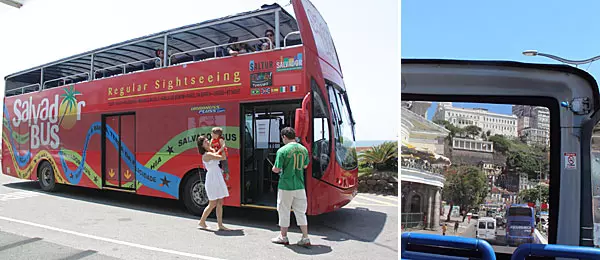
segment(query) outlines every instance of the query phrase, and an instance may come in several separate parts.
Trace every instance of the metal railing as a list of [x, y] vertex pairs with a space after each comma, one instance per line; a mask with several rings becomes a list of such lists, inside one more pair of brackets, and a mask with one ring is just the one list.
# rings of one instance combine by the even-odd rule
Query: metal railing
[[168, 65], [169, 67], [172, 63], [172, 61], [173, 57], [191, 53], [195, 52], [204, 51], [211, 49], [213, 49], [214, 54], [214, 58], [217, 58], [217, 49], [221, 47], [226, 46], [232, 45], [240, 43], [252, 42], [262, 40], [266, 40], [268, 41], [271, 48], [272, 50], [273, 48], [273, 44], [271, 40], [267, 37], [258, 37], [260, 38], [248, 39], [250, 40], [245, 40], [229, 43], [216, 45], [197, 49], [181, 52], [175, 53], [169, 56]]
[[423, 227], [425, 223], [422, 221], [424, 221], [423, 216], [424, 213], [420, 212], [422, 213], [401, 213], [401, 225], [402, 229], [412, 229], [420, 227]]
[[[453, 236], [447, 236], [427, 234], [411, 233], [403, 233], [401, 236], [401, 259], [428, 259], [432, 260], [443, 259], [460, 259], [455, 255], [445, 255], [449, 252], [453, 253], [459, 251], [464, 251], [476, 253], [483, 260], [495, 260], [496, 256], [492, 247], [489, 243], [484, 240], [472, 238]], [[410, 247], [411, 245], [433, 247], [440, 250], [435, 250], [435, 253], [415, 251]]]
[[401, 163], [401, 167], [406, 168], [418, 170], [425, 171], [429, 173], [437, 175], [442, 175], [443, 177], [444, 170], [443, 168], [435, 167], [418, 162], [412, 162], [402, 158]]
[[590, 247], [574, 246], [568, 245], [546, 244], [522, 244], [514, 251], [511, 260], [523, 260], [530, 256], [545, 257], [557, 257], [581, 259], [600, 259], [600, 249]]
[[[32, 84], [24, 86], [10, 90], [6, 91], [6, 94], [12, 94], [10, 93], [15, 92], [15, 94], [24, 94], [26, 89], [29, 88], [34, 87], [35, 85], [36, 89], [33, 91], [39, 91], [40, 89], [40, 84], [38, 83], [34, 83], [36, 84]], [[20, 91], [22, 93], [16, 93]]]
[[[127, 66], [135, 64], [142, 63], [142, 70], [145, 70], [145, 63], [149, 61], [158, 61], [161, 65], [162, 63], [162, 59], [158, 57], [154, 57], [156, 58], [150, 58], [142, 60], [135, 61], [118, 65], [102, 68], [94, 71], [93, 79], [97, 78], [96, 77], [96, 74], [100, 72], [105, 72], [112, 69], [122, 67], [122, 74], [126, 74], [127, 72]], [[106, 73], [102, 73], [103, 77], [105, 77]]]
[[47, 83], [56, 82], [60, 82], [61, 80], [63, 81], [63, 85], [66, 84], [67, 80], [70, 80], [72, 83], [72, 79], [70, 78], [74, 78], [79, 77], [83, 75], [87, 75], [87, 80], [90, 80], [90, 77], [89, 72], [82, 72], [84, 73], [80, 73], [67, 76], [59, 78], [46, 81], [45, 80], [42, 86], [42, 89], [45, 89], [47, 84]]
[[[91, 76], [89, 72], [85, 72], [45, 81], [41, 85], [38, 83], [29, 85], [9, 90], [4, 93], [7, 94], [24, 94], [26, 89], [36, 86], [38, 87], [34, 90], [44, 90], [49, 83], [62, 81], [63, 85], [73, 81], [76, 77], [87, 75], [87, 81], [95, 80], [97, 74], [102, 73], [102, 78], [106, 77], [106, 73], [111, 70], [117, 68], [122, 68], [121, 73], [114, 74], [116, 75], [127, 74], [128, 67], [135, 64], [142, 64], [142, 71], [146, 70], [146, 63], [150, 61], [158, 61], [161, 67], [163, 63], [163, 59], [159, 57], [153, 57], [155, 58], [150, 58], [116, 65], [95, 70]], [[260, 37], [257, 38], [222, 44], [176, 53], [169, 56], [167, 66], [171, 66], [172, 64], [173, 58], [183, 55], [212, 49], [216, 59], [218, 56], [219, 48], [236, 44], [259, 41], [267, 41], [271, 49], [275, 49], [273, 43], [268, 37]], [[300, 31], [295, 31], [287, 34], [284, 38], [284, 47], [287, 47], [287, 41], [290, 35], [300, 35]], [[263, 51], [259, 49], [255, 52]]]
[[291, 32], [287, 34], [284, 38], [284, 47], [287, 47], [287, 38], [292, 35], [300, 35], [300, 32], [298, 31], [293, 31], [295, 32]]

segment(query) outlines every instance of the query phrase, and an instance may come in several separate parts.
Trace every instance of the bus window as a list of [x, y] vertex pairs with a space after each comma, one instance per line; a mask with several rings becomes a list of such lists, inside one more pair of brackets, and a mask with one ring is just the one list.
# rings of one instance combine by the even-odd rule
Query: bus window
[[[484, 239], [491, 244], [496, 252], [511, 253], [522, 243], [537, 243], [548, 240], [547, 231], [541, 224], [536, 225], [535, 217], [538, 212], [548, 212], [550, 177], [550, 109], [541, 106], [479, 103], [462, 103], [432, 100], [401, 100], [401, 131], [402, 135], [400, 165], [402, 196], [407, 202], [418, 196], [420, 204], [414, 207], [401, 209], [401, 219], [410, 218], [423, 220], [420, 226], [402, 229], [408, 232], [421, 232], [422, 228], [439, 230], [439, 225], [445, 223], [453, 225], [456, 221], [466, 226], [465, 231], [457, 232], [459, 236]], [[435, 181], [417, 182], [417, 177]], [[442, 210], [433, 210], [440, 205]], [[344, 118], [344, 112], [338, 114]]]
[[600, 247], [600, 122], [595, 127], [592, 135], [591, 144], [591, 175], [592, 211], [594, 230], [593, 234], [594, 240], [594, 244], [596, 247]]
[[345, 99], [344, 99], [339, 87], [328, 81], [328, 85], [329, 97], [334, 117], [334, 130], [336, 155], [336, 159], [345, 170], [354, 170], [358, 165], [357, 155], [354, 143], [354, 130], [352, 120], [349, 113], [347, 104]]
[[313, 168], [312, 175], [316, 178], [321, 178], [325, 170], [329, 164], [330, 152], [330, 134], [328, 114], [326, 104], [323, 99], [319, 87], [314, 79], [311, 80], [313, 103]]

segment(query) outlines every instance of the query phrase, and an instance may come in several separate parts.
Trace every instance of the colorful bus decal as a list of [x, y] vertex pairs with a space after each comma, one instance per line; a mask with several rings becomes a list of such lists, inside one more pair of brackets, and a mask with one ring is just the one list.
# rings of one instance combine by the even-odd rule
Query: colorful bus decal
[[[85, 162], [89, 142], [94, 135], [101, 133], [101, 122], [95, 122], [90, 127], [86, 136], [82, 154], [63, 148], [58, 152], [63, 171], [59, 171], [55, 161], [48, 151], [44, 150], [39, 151], [32, 159], [30, 150], [24, 155], [20, 155], [14, 144], [15, 140], [13, 130], [9, 123], [3, 124], [9, 130], [9, 136], [3, 133], [3, 139], [11, 152], [11, 157], [17, 169], [18, 178], [29, 178], [40, 159], [45, 159], [49, 161], [54, 169], [57, 182], [78, 185], [84, 173], [97, 187], [101, 188], [101, 176]], [[180, 178], [171, 174], [157, 170], [169, 160], [186, 151], [196, 147], [196, 139], [200, 134], [209, 135], [213, 126], [206, 126], [186, 130], [171, 139], [144, 165], [134, 160], [134, 156], [127, 146], [122, 145], [121, 157], [130, 169], [136, 168], [136, 189], [144, 185], [152, 189], [161, 191], [178, 199]], [[114, 130], [107, 125], [107, 132], [106, 136], [117, 149], [120, 138]], [[238, 137], [239, 127], [224, 127], [224, 132]], [[239, 141], [235, 138], [227, 141], [228, 148], [239, 149]], [[5, 118], [11, 118], [5, 103], [4, 108]], [[68, 167], [67, 161], [79, 166], [73, 170]], [[133, 187], [133, 180], [123, 186], [128, 187]], [[63, 172], [66, 180], [62, 177], [61, 172]]]

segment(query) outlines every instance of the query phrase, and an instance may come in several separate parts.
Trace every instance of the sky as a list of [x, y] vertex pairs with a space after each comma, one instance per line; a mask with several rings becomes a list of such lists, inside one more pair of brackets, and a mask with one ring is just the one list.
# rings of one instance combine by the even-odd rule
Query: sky
[[[25, 0], [24, 6], [18, 9], [0, 3], [0, 47], [3, 51], [0, 64], [1, 86], [3, 92], [4, 76], [23, 70], [94, 49], [169, 29], [260, 8], [264, 4], [278, 3], [283, 6], [290, 2], [280, 0], [261, 1], [257, 0], [219, 1], [179, 0], [160, 1], [138, 0], [98, 0], [92, 1], [70, 0]], [[398, 81], [399, 61], [395, 57], [399, 57], [399, 9], [397, 0], [382, 0], [372, 1], [365, 5], [363, 1], [311, 0], [327, 23], [336, 47], [355, 120], [357, 140], [397, 140], [399, 116], [391, 116], [388, 110], [397, 115], [399, 95]], [[294, 14], [289, 5], [285, 10]], [[339, 4], [343, 2], [343, 13]]]
[[[597, 12], [600, 8], [600, 1], [578, 1], [576, 5], [568, 1], [546, 0], [519, 1], [515, 0], [499, 1], [481, 1], [469, 0], [455, 1], [403, 0], [401, 8], [401, 58], [432, 58], [478, 60], [505, 60], [525, 62], [558, 64], [558, 62], [542, 57], [528, 57], [521, 54], [526, 50], [535, 50], [573, 60], [585, 59], [600, 55], [600, 17]], [[600, 60], [590, 65], [578, 66], [592, 75], [598, 81], [600, 74]], [[505, 105], [483, 105], [491, 111], [510, 114], [511, 108]], [[431, 109], [435, 109], [435, 103]]]

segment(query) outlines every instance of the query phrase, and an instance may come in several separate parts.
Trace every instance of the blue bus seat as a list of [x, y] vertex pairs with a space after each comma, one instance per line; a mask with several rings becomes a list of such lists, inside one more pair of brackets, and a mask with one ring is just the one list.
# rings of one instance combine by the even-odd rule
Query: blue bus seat
[[495, 260], [496, 257], [492, 247], [487, 241], [479, 239], [453, 236], [447, 236], [428, 234], [414, 233], [408, 232], [401, 235], [401, 258], [414, 260], [419, 259], [435, 260], [466, 259], [465, 257], [461, 257], [435, 254], [420, 252], [408, 251], [407, 248], [408, 244], [456, 249], [472, 251], [480, 253], [482, 260]]
[[600, 249], [596, 248], [565, 245], [549, 244], [522, 244], [515, 250], [510, 260], [523, 260], [530, 256], [555, 257], [560, 257], [580, 259], [600, 259]]

